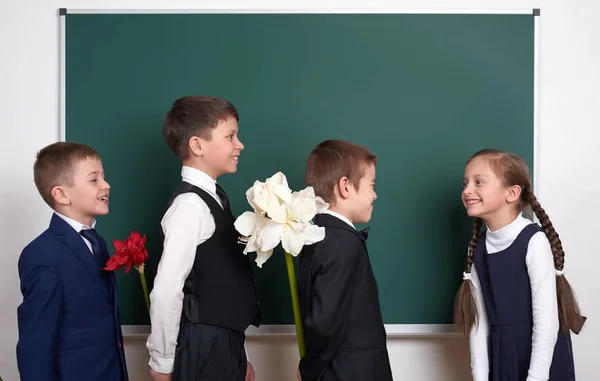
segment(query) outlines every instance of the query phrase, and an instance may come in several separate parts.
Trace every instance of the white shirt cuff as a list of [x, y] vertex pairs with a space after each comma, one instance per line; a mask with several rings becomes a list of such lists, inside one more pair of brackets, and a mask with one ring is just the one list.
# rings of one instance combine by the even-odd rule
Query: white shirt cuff
[[489, 379], [489, 371], [484, 369], [478, 369], [472, 371], [473, 381], [488, 381]]
[[149, 362], [150, 368], [159, 373], [168, 374], [173, 373], [174, 367], [174, 358], [157, 358], [151, 356]]
[[527, 381], [545, 381], [549, 380], [547, 378], [545, 379], [540, 378], [530, 375], [529, 374], [526, 380]]

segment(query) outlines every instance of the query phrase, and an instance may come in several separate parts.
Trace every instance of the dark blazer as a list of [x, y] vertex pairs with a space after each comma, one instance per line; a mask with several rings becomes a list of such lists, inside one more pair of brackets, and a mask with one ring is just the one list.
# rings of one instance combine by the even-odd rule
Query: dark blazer
[[[122, 381], [128, 379], [122, 341], [114, 273], [110, 272], [110, 290], [100, 280], [100, 269], [80, 234], [61, 218], [53, 214], [49, 228], [29, 244], [22, 252], [18, 265], [23, 301], [18, 308], [18, 318], [19, 338], [17, 346], [17, 359], [21, 380], [26, 381], [104, 381], [109, 380]], [[106, 250], [106, 244], [103, 239], [101, 243]]]
[[306, 342], [306, 355], [300, 362], [299, 370], [303, 381], [343, 381], [347, 380], [376, 381], [385, 381], [392, 380], [392, 376], [386, 344], [386, 334], [380, 309], [377, 283], [373, 273], [368, 254], [365, 234], [354, 229], [345, 222], [329, 214], [320, 214], [315, 217], [315, 224], [325, 227], [326, 235], [323, 241], [304, 247], [300, 255], [299, 282], [299, 295]]

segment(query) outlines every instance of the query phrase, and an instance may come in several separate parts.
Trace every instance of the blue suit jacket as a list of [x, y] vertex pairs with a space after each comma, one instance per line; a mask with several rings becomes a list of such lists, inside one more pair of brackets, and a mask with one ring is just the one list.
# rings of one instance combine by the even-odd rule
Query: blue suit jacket
[[[23, 301], [18, 308], [18, 318], [19, 338], [17, 346], [17, 359], [21, 380], [26, 381], [99, 381], [128, 380], [121, 332], [114, 273], [110, 272], [111, 290], [106, 289], [100, 279], [100, 272], [94, 258], [81, 236], [69, 224], [54, 214], [50, 223], [50, 227], [28, 245], [21, 254], [18, 265]], [[106, 248], [106, 243], [102, 240], [101, 244]]]

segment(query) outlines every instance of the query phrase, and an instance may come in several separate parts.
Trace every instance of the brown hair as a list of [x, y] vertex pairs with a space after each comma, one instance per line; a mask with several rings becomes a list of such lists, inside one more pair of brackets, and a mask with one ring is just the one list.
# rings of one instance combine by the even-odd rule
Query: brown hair
[[[555, 270], [562, 271], [564, 267], [564, 252], [559, 237], [546, 213], [535, 196], [532, 189], [530, 172], [524, 160], [515, 154], [491, 149], [484, 149], [474, 154], [467, 163], [478, 157], [485, 158], [489, 163], [496, 176], [503, 181], [505, 186], [513, 186], [517, 185], [521, 187], [520, 205], [521, 211], [529, 206], [533, 211], [540, 222], [542, 229], [549, 241], [554, 259]], [[571, 287], [564, 275], [556, 276], [557, 296], [561, 331], [566, 332], [570, 329], [577, 333], [581, 328], [585, 319], [581, 316], [579, 307]], [[474, 299], [471, 292], [469, 280], [464, 280], [457, 294], [455, 304], [455, 326], [467, 335], [477, 320], [477, 311]], [[465, 269], [465, 273], [470, 273], [473, 264], [474, 252], [483, 222], [480, 218], [476, 218], [473, 227]]]
[[239, 116], [237, 110], [229, 101], [215, 96], [185, 96], [176, 100], [173, 104], [171, 109], [166, 113], [163, 125], [163, 138], [171, 149], [182, 161], [189, 157], [188, 144], [191, 137], [196, 136], [209, 141], [212, 137], [212, 129], [215, 128], [219, 121], [223, 121], [230, 117], [232, 117], [239, 121]]
[[329, 140], [322, 142], [313, 149], [308, 158], [304, 176], [305, 185], [313, 187], [316, 195], [321, 197], [326, 202], [330, 203], [335, 200], [334, 193], [335, 186], [340, 179], [345, 176], [356, 189], [358, 189], [360, 180], [364, 175], [365, 167], [372, 164], [375, 165], [377, 161], [376, 156], [364, 147], [347, 141], [339, 140]]
[[40, 150], [37, 154], [33, 169], [34, 171], [34, 181], [37, 188], [44, 201], [52, 208], [54, 208], [55, 201], [51, 193], [52, 189], [57, 186], [73, 186], [73, 173], [74, 165], [89, 158], [100, 159], [99, 154], [92, 148], [84, 144], [69, 142], [58, 142], [47, 146]]

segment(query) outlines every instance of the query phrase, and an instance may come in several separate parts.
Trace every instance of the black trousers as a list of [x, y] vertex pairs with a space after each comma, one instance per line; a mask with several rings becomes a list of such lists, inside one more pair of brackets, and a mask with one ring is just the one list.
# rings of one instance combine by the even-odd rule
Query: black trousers
[[247, 360], [244, 345], [245, 337], [244, 333], [221, 327], [196, 323], [184, 322], [180, 325], [174, 365], [173, 381], [244, 381], [247, 367]]

